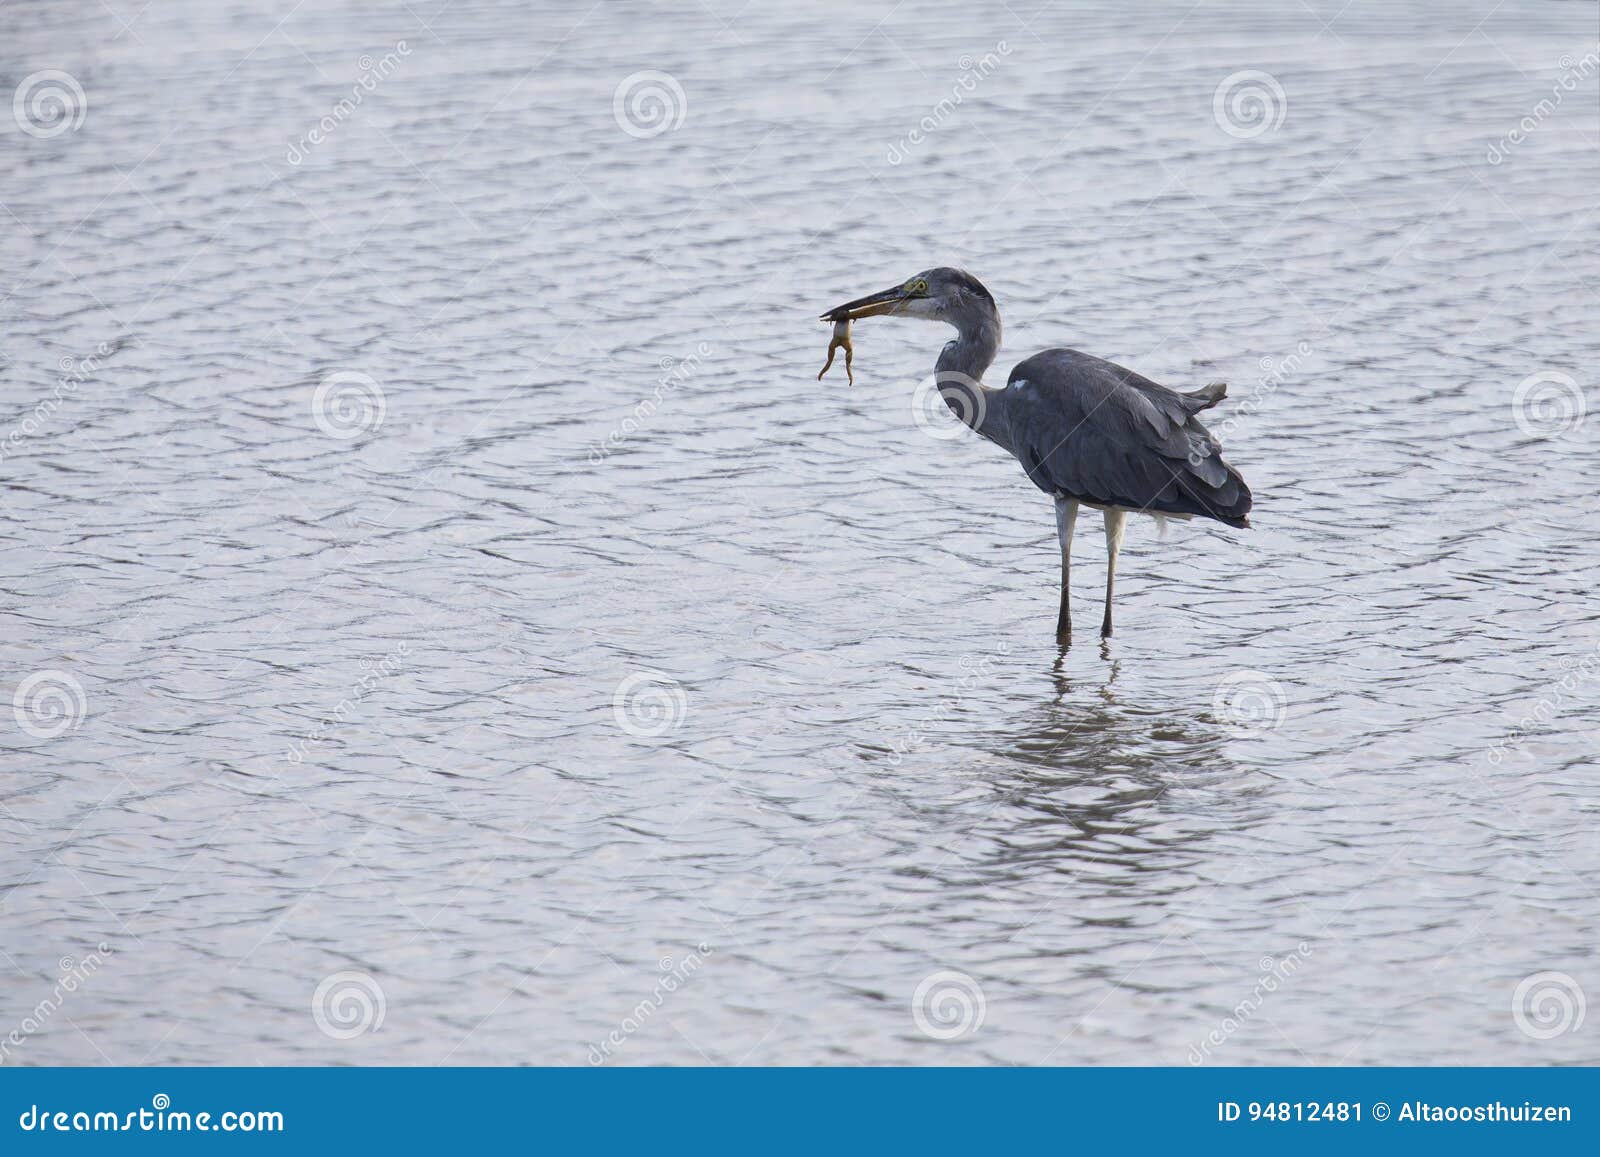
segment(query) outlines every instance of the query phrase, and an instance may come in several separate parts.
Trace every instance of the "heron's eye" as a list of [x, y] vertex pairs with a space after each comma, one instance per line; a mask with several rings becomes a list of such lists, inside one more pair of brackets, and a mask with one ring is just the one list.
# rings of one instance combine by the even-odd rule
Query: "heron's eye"
[[923, 279], [918, 278], [912, 281], [908, 287], [909, 293], [924, 295], [928, 292], [928, 283]]

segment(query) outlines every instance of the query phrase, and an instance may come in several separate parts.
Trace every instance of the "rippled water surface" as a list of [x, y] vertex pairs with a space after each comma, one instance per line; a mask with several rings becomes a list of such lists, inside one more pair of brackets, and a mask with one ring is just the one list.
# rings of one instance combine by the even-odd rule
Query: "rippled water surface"
[[[1600, 1063], [1600, 1017], [1574, 1024], [1573, 1002], [1599, 997], [1597, 428], [1600, 302], [1597, 11], [1593, 3], [1017, 4], [569, 6], [505, 3], [67, 5], [26, 1], [0, 7], [0, 96], [52, 82], [69, 107], [0, 111], [1, 542], [0, 1023], [5, 1063]], [[1231, 397], [1207, 418], [1257, 495], [1252, 530], [1131, 522], [1112, 641], [1094, 637], [1105, 559], [1097, 518], [1079, 522], [1076, 641], [1054, 646], [1057, 565], [1050, 505], [998, 448], [912, 411], [944, 332], [906, 321], [858, 325], [854, 385], [815, 378], [827, 339], [817, 312], [937, 264], [963, 264], [993, 289], [1008, 325], [997, 371], [1052, 344], [1087, 349], [1183, 389], [1227, 378]]]

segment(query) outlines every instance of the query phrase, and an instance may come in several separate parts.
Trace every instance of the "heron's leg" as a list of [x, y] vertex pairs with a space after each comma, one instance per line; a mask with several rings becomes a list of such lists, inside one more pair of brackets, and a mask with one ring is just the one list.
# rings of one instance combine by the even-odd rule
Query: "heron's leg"
[[1112, 635], [1112, 600], [1115, 571], [1122, 543], [1126, 517], [1126, 511], [1107, 509], [1104, 514], [1108, 561], [1105, 608], [1101, 633], [1103, 637]]
[[1070, 641], [1071, 630], [1069, 604], [1069, 578], [1071, 542], [1078, 511], [1078, 502], [1067, 498], [1056, 498], [1056, 518], [1061, 555], [1061, 588], [1057, 630], [1057, 642], [1064, 643]]

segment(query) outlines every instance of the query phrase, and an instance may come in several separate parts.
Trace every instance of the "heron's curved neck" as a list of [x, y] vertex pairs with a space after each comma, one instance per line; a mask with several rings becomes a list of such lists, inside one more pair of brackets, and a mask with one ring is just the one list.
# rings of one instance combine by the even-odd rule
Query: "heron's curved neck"
[[982, 375], [993, 362], [1000, 344], [1001, 334], [1000, 320], [997, 312], [990, 308], [980, 313], [976, 311], [954, 323], [958, 331], [958, 337], [944, 346], [936, 363], [936, 371], [941, 374], [962, 375], [976, 382], [981, 381]]
[[944, 346], [936, 362], [936, 379], [941, 394], [949, 408], [965, 423], [978, 432], [989, 436], [982, 423], [988, 408], [974, 404], [974, 392], [983, 390], [981, 377], [994, 361], [1001, 339], [1001, 326], [998, 313], [993, 306], [985, 305], [951, 322], [958, 330], [958, 337]]

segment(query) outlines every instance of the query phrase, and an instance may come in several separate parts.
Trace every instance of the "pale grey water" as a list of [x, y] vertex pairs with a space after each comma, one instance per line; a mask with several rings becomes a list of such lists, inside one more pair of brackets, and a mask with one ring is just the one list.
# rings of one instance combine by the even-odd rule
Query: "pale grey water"
[[[5, 1063], [573, 1063], [616, 1030], [611, 1063], [1183, 1063], [1213, 1030], [1212, 1063], [1600, 1062], [1600, 1012], [1576, 1024], [1576, 1003], [1600, 996], [1595, 441], [1597, 322], [1600, 102], [1594, 70], [1593, 3], [1098, 5], [552, 6], [467, 1], [285, 6], [110, 3], [0, 7], [0, 97], [46, 68], [68, 72], [86, 95], [82, 125], [20, 131], [0, 106], [4, 630], [0, 634], [0, 1027]], [[939, 263], [965, 264], [995, 292], [1008, 325], [997, 376], [1039, 347], [1075, 345], [1177, 386], [1233, 382], [1211, 424], [1257, 494], [1253, 531], [1135, 521], [1121, 562], [1118, 635], [1103, 652], [1093, 633], [1105, 563], [1097, 521], [1079, 526], [1078, 643], [1057, 662], [1052, 516], [1014, 462], [974, 436], [929, 437], [910, 404], [945, 334], [913, 322], [858, 325], [855, 387], [814, 380], [827, 338], [818, 311]], [[1247, 68], [1280, 84], [1282, 121], [1253, 137], [1226, 134], [1212, 112], [1217, 86]], [[949, 1041], [919, 1030], [912, 995], [945, 969], [982, 991], [983, 1021]], [[677, 128], [633, 137], [613, 115], [617, 86], [641, 69], [671, 74]], [[382, 423], [320, 429], [313, 398], [324, 378], [382, 392]], [[342, 1036], [318, 1028], [313, 993], [340, 971], [383, 1007]], [[640, 691], [621, 727], [613, 697], [645, 674], [672, 681]], [[1488, 151], [1528, 116], [1534, 128], [1493, 164]], [[388, 72], [340, 115], [366, 64]]]

